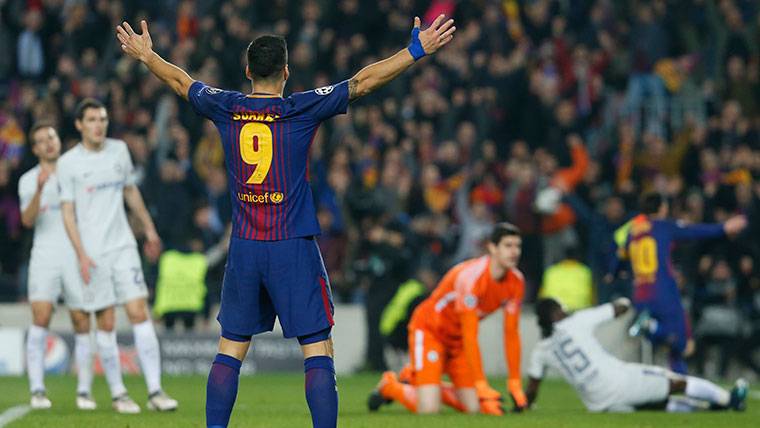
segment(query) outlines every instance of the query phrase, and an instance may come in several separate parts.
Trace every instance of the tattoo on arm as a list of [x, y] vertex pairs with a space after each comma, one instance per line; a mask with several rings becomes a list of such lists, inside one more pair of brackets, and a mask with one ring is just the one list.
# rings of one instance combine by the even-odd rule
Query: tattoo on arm
[[348, 90], [349, 102], [351, 102], [359, 98], [358, 90], [358, 83], [356, 79], [355, 78], [351, 78], [348, 83]]

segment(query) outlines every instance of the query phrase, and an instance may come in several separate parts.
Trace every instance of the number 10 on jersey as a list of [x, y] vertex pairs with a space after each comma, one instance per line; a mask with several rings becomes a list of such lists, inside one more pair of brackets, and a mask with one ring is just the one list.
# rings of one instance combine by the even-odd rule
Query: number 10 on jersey
[[270, 169], [273, 157], [273, 135], [270, 127], [265, 124], [257, 122], [251, 122], [246, 124], [241, 128], [239, 136], [240, 155], [243, 161], [247, 164], [256, 166], [255, 170], [251, 176], [246, 181], [247, 184], [261, 184], [265, 181]]

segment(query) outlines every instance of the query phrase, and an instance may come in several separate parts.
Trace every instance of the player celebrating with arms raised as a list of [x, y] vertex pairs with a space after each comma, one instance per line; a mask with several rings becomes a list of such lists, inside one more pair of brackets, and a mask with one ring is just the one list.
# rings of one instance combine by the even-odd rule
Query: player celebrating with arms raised
[[[511, 224], [501, 223], [494, 227], [488, 245], [488, 255], [462, 262], [448, 271], [432, 294], [415, 309], [409, 324], [409, 344], [412, 373], [408, 384], [399, 382], [391, 372], [386, 372], [369, 401], [370, 410], [376, 410], [383, 401], [398, 401], [411, 411], [417, 413], [438, 413], [442, 401], [460, 411], [503, 414], [498, 405], [487, 407], [481, 405], [479, 398], [494, 394], [485, 381], [478, 341], [478, 321], [500, 309], [504, 311], [504, 344], [509, 376], [507, 388], [517, 409], [525, 408], [527, 400], [521, 386], [520, 373], [521, 348], [518, 325], [524, 290], [524, 278], [516, 268], [520, 258], [522, 241], [519, 230]], [[440, 381], [444, 372], [451, 378], [454, 390]]]
[[328, 278], [314, 236], [320, 233], [310, 188], [307, 180], [308, 154], [311, 142], [321, 122], [346, 111], [350, 102], [386, 84], [426, 55], [432, 54], [452, 40], [455, 27], [441, 15], [424, 32], [420, 28], [420, 20], [416, 17], [410, 45], [389, 58], [366, 67], [350, 79], [337, 84], [283, 98], [284, 87], [289, 76], [286, 41], [280, 36], [261, 36], [248, 46], [246, 76], [253, 82], [250, 95], [217, 89], [194, 80], [183, 70], [165, 61], [154, 50], [146, 21], [141, 22], [141, 34], [137, 34], [127, 22], [117, 27], [117, 36], [125, 52], [143, 63], [176, 93], [189, 101], [197, 113], [212, 120], [221, 134], [233, 203], [233, 229], [222, 294], [222, 304], [218, 318], [222, 328], [219, 349], [208, 378], [206, 406], [207, 426], [227, 426], [237, 393], [239, 371], [254, 334], [272, 330], [276, 316], [286, 337], [297, 337], [304, 353], [306, 395], [315, 428], [337, 426], [338, 402], [330, 332], [333, 324], [333, 310]]
[[687, 324], [679, 290], [671, 271], [671, 249], [674, 242], [687, 239], [705, 239], [738, 234], [747, 226], [746, 218], [740, 215], [728, 219], [725, 223], [685, 225], [667, 219], [669, 208], [667, 200], [657, 193], [643, 195], [640, 206], [641, 214], [628, 223], [628, 232], [624, 247], [620, 251], [620, 255], [630, 259], [634, 280], [634, 291], [633, 300], [639, 316], [629, 332], [633, 336], [645, 333], [654, 343], [668, 346], [670, 351], [670, 368], [677, 373], [686, 374], [686, 364], [683, 358], [687, 346], [688, 334]]
[[27, 368], [32, 396], [31, 407], [37, 409], [51, 408], [52, 402], [46, 397], [44, 382], [44, 361], [48, 328], [55, 303], [62, 291], [70, 314], [75, 333], [75, 357], [78, 375], [77, 397], [76, 402], [78, 408], [84, 410], [96, 409], [96, 403], [91, 396], [92, 372], [92, 356], [89, 333], [90, 327], [89, 314], [83, 310], [82, 280], [78, 272], [76, 255], [66, 236], [61, 214], [56, 167], [61, 151], [61, 143], [57, 133], [51, 124], [39, 123], [31, 128], [32, 151], [39, 160], [39, 164], [20, 177], [19, 184], [19, 197], [23, 224], [35, 230], [29, 266], [28, 290], [33, 316], [33, 322], [28, 331], [26, 348]]

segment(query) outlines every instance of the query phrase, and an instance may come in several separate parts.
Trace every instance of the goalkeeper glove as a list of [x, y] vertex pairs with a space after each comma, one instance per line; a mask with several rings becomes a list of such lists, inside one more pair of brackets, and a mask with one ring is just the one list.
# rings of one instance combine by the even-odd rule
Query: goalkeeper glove
[[486, 380], [476, 381], [475, 386], [476, 390], [479, 400], [494, 400], [503, 402], [503, 398], [501, 393], [490, 387]]
[[514, 406], [513, 411], [520, 412], [527, 408], [527, 399], [525, 394], [523, 391], [520, 379], [510, 379], [507, 384], [507, 388], [512, 399]]

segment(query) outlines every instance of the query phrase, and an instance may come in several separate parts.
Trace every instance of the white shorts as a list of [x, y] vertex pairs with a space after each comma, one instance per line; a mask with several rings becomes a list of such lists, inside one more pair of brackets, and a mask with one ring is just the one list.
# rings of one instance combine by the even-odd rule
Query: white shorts
[[33, 253], [29, 263], [28, 286], [28, 298], [31, 303], [40, 301], [56, 303], [63, 293], [66, 306], [71, 309], [84, 310], [83, 293], [83, 283], [75, 256], [62, 254], [57, 257], [41, 257]]
[[98, 311], [112, 306], [121, 305], [139, 298], [145, 298], [149, 295], [144, 281], [141, 260], [136, 247], [125, 247], [92, 258], [96, 266], [91, 271], [91, 280], [84, 288], [84, 303], [87, 311]]
[[655, 366], [632, 363], [627, 363], [621, 376], [625, 376], [626, 381], [621, 383], [621, 387], [617, 389], [617, 394], [614, 407], [607, 411], [633, 411], [636, 407], [644, 405], [663, 402], [668, 399], [670, 391], [670, 380], [672, 376], [671, 372], [663, 368]]

